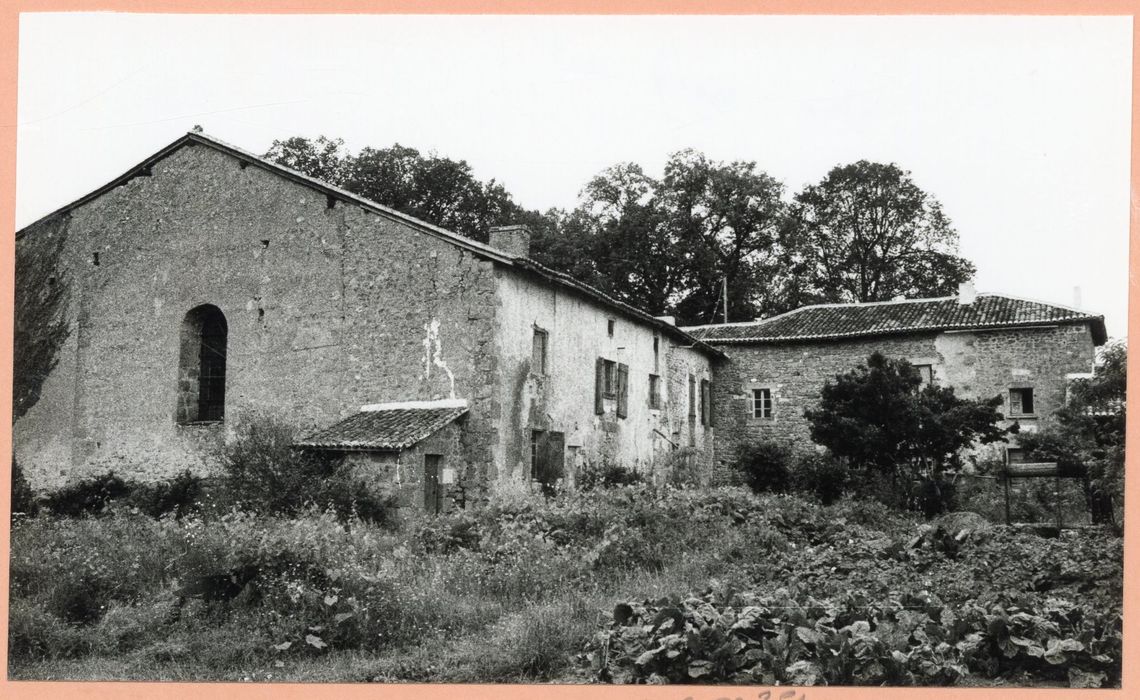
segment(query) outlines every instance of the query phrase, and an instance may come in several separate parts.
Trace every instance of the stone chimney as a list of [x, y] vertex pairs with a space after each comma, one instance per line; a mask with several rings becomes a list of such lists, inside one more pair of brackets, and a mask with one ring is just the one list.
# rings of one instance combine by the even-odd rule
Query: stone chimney
[[958, 303], [964, 305], [972, 304], [977, 299], [977, 293], [972, 281], [968, 281], [959, 284]]
[[529, 257], [531, 234], [530, 228], [525, 225], [491, 226], [489, 233], [489, 245], [514, 257]]

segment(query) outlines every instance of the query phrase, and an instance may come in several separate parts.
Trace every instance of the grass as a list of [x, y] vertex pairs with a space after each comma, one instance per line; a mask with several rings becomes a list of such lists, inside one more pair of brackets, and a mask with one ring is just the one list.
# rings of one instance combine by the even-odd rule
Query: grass
[[[13, 529], [10, 670], [12, 679], [459, 682], [590, 682], [593, 678], [579, 657], [597, 631], [608, 628], [615, 603], [682, 596], [715, 585], [757, 590], [796, 586], [822, 598], [855, 589], [880, 598], [905, 590], [937, 589], [947, 602], [967, 600], [985, 587], [1030, 588], [1052, 574], [1059, 582], [1048, 594], [1078, 597], [1092, 605], [1120, 607], [1119, 540], [1097, 534], [1050, 541], [1000, 528], [990, 541], [969, 542], [956, 560], [934, 551], [897, 559], [884, 555], [894, 543], [910, 541], [920, 524], [911, 516], [868, 503], [842, 502], [828, 508], [794, 496], [756, 496], [738, 489], [676, 489], [629, 485], [551, 500], [496, 503], [481, 511], [410, 522], [399, 532], [364, 522], [341, 523], [333, 514], [312, 511], [293, 517], [228, 516], [154, 519], [115, 509], [100, 517], [59, 519], [43, 516], [18, 521]], [[178, 589], [206, 577], [223, 577], [245, 565], [257, 566], [261, 575], [232, 600], [210, 603], [192, 598], [180, 603]], [[1073, 579], [1057, 562], [1074, 570], [1101, 569], [1093, 578]]]

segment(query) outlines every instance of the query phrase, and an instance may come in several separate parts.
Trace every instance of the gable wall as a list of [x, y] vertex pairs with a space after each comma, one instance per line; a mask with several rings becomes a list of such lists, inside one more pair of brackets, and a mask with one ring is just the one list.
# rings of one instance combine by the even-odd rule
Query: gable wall
[[[138, 177], [26, 232], [17, 247], [26, 251], [49, 245], [45, 231], [64, 237], [60, 278], [71, 290], [66, 314], [71, 330], [37, 404], [14, 426], [15, 449], [34, 487], [51, 489], [70, 479], [111, 470], [128, 477], [159, 478], [187, 468], [202, 471], [209, 467], [211, 454], [241, 419], [259, 411], [281, 415], [303, 431], [338, 420], [368, 402], [446, 397], [453, 388], [437, 364], [428, 375], [423, 362], [427, 329], [437, 320], [443, 341], [440, 357], [455, 377], [455, 396], [466, 398], [474, 393], [476, 354], [490, 336], [492, 305], [492, 268], [444, 241], [337, 201], [331, 209], [325, 195], [204, 146], [186, 146], [155, 164], [151, 176]], [[180, 326], [187, 311], [203, 302], [219, 306], [228, 322], [225, 425], [178, 425], [175, 420]], [[471, 423], [482, 425], [474, 404]]]

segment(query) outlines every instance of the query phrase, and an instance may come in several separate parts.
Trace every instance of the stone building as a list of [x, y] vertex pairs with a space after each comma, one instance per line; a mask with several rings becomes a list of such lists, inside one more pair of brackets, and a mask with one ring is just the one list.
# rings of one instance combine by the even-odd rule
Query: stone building
[[[968, 283], [953, 297], [870, 303], [814, 305], [754, 322], [711, 325], [685, 328], [690, 334], [725, 351], [731, 360], [718, 366], [713, 394], [717, 454], [728, 459], [745, 443], [767, 439], [800, 451], [813, 448], [804, 409], [817, 405], [823, 382], [862, 364], [873, 351], [905, 359], [918, 368], [925, 381], [953, 387], [958, 395], [969, 398], [1003, 397], [1000, 409], [1007, 426], [1016, 421], [1024, 432], [1037, 430], [1064, 403], [1069, 379], [1089, 375], [1093, 367], [1095, 347], [1107, 341], [1103, 317], [1067, 307], [995, 294], [976, 294]], [[1020, 457], [1015, 441], [993, 449], [1007, 451], [1014, 462]]]
[[348, 193], [201, 134], [191, 132], [112, 182], [17, 232], [17, 322], [22, 328], [59, 322], [66, 336], [42, 363], [47, 372], [36, 399], [14, 425], [14, 451], [34, 487], [43, 489], [109, 469], [128, 477], [158, 478], [189, 468], [201, 472], [245, 418], [270, 413], [305, 430], [308, 447], [341, 452], [406, 485], [408, 502], [426, 504], [485, 498], [493, 489], [572, 479], [585, 465], [614, 462], [658, 472], [678, 447], [701, 465], [714, 460], [709, 399], [712, 364], [724, 354], [672, 325], [528, 259], [529, 233], [519, 226], [492, 230], [487, 246]]

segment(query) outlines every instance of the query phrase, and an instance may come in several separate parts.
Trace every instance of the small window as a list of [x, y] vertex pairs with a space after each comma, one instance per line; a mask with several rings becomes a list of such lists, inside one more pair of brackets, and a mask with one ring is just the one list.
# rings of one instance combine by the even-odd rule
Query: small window
[[654, 357], [653, 374], [660, 374], [659, 363], [659, 337], [655, 334], [653, 338], [653, 353]]
[[649, 374], [649, 407], [652, 409], [662, 409], [662, 403], [660, 389], [660, 377], [655, 374]]
[[752, 415], [754, 418], [771, 419], [773, 415], [773, 408], [771, 392], [770, 388], [761, 388], [752, 390]]
[[615, 319], [607, 319], [607, 333], [608, 337], [613, 337], [615, 332]]
[[708, 379], [702, 379], [700, 383], [700, 402], [701, 424], [705, 426], [711, 425], [711, 385]]
[[544, 376], [547, 374], [547, 360], [548, 332], [542, 329], [535, 327], [532, 342], [532, 353], [531, 370], [533, 374]]
[[933, 384], [933, 366], [929, 364], [915, 364], [914, 367], [919, 373], [923, 386]]
[[617, 377], [616, 364], [614, 361], [604, 360], [604, 394], [606, 398], [615, 398], [617, 395]]
[[99, 252], [92, 252], [92, 262], [93, 266], [100, 266], [100, 256]]
[[1017, 388], [1009, 390], [1010, 415], [1015, 416], [1034, 415], [1034, 400], [1032, 388]]
[[688, 416], [690, 420], [694, 420], [697, 414], [696, 403], [696, 389], [695, 378], [691, 373], [688, 377]]

